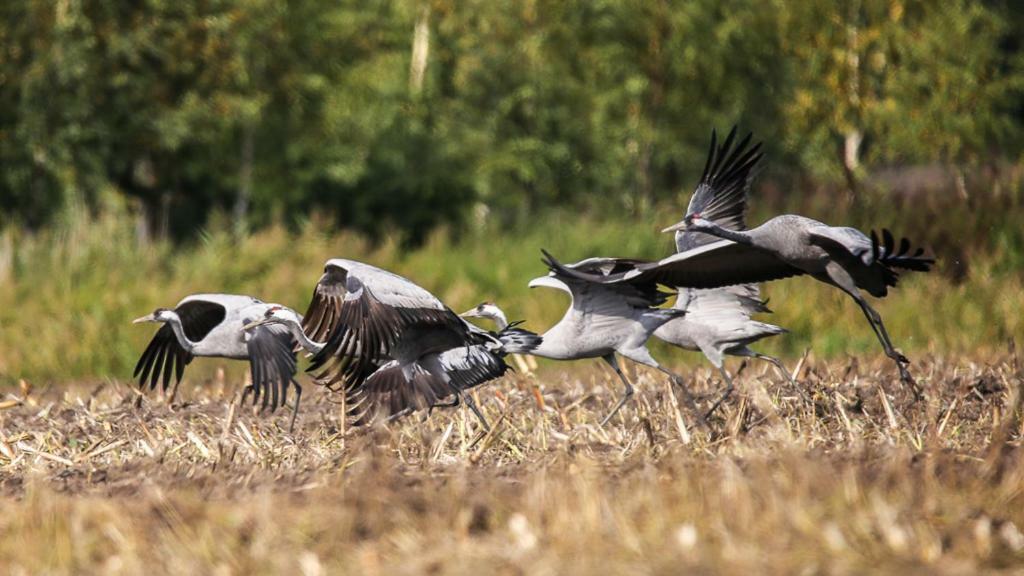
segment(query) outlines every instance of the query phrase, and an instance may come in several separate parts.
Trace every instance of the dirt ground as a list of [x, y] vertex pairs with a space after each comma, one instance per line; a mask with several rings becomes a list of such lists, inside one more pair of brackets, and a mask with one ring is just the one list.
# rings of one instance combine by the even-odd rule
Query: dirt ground
[[[620, 391], [615, 376], [588, 362], [544, 371], [538, 376], [518, 374], [478, 390], [476, 396], [495, 429], [485, 436], [467, 409], [448, 409], [364, 428], [343, 425], [343, 406], [309, 383], [295, 431], [289, 434], [287, 409], [267, 416], [233, 404], [241, 383], [184, 381], [174, 400], [141, 394], [127, 382], [22, 387], [0, 396], [0, 565], [4, 573], [431, 574], [702, 573], [1024, 573], [1024, 479], [1022, 397], [1024, 374], [1014, 351], [972, 357], [918, 358], [912, 367], [926, 393], [920, 401], [900, 385], [891, 363], [800, 360], [796, 388], [759, 364], [747, 365], [738, 378], [740, 390], [710, 421], [710, 430], [699, 429], [664, 378], [645, 369], [635, 372], [638, 394], [605, 428], [598, 424]], [[706, 367], [684, 372], [705, 408], [719, 383]]]

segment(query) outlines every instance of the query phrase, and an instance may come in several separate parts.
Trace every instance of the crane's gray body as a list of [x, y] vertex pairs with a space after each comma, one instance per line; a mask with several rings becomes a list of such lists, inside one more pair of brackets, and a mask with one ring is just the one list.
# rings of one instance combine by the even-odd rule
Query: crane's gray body
[[686, 316], [669, 321], [655, 331], [654, 336], [664, 341], [687, 350], [700, 351], [717, 367], [721, 367], [726, 355], [753, 357], [757, 354], [747, 346], [766, 337], [787, 333], [784, 328], [750, 319], [752, 313], [767, 311], [760, 299], [756, 285], [741, 285], [733, 287], [713, 289], [680, 289], [677, 299], [673, 307], [685, 311]]
[[248, 341], [251, 335], [242, 329], [245, 324], [263, 317], [267, 310], [273, 306], [250, 296], [212, 293], [191, 295], [181, 300], [176, 306], [176, 309], [189, 302], [204, 302], [221, 305], [225, 310], [225, 318], [202, 339], [193, 343], [192, 354], [199, 356], [245, 360], [249, 359]]
[[532, 281], [530, 286], [542, 286], [564, 291], [570, 295], [571, 302], [562, 319], [543, 334], [541, 344], [529, 352], [534, 355], [557, 360], [571, 360], [604, 357], [616, 352], [635, 361], [650, 365], [654, 362], [644, 344], [658, 328], [679, 314], [671, 311], [633, 305], [618, 292], [601, 285], [563, 279], [552, 276], [546, 276]]

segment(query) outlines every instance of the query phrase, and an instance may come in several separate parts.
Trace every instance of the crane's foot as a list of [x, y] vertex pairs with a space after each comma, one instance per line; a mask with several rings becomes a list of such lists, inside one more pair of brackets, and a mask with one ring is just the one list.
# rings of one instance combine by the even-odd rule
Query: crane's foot
[[905, 386], [909, 386], [914, 395], [915, 401], [919, 401], [923, 399], [923, 392], [920, 386], [905, 367], [901, 366], [901, 380]]
[[615, 416], [627, 401], [631, 398], [634, 393], [632, 389], [628, 389], [621, 399], [617, 403], [613, 408], [600, 423], [600, 427], [605, 427], [608, 422]]
[[724, 402], [732, 394], [734, 387], [732, 386], [728, 386], [724, 392], [704, 415], [705, 420], [709, 419]]

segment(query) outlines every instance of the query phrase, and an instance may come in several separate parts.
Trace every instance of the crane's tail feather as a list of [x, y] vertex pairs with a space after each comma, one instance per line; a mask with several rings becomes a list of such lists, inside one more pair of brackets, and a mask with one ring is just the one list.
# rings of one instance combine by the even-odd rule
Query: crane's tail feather
[[901, 238], [897, 247], [895, 237], [888, 229], [882, 229], [881, 240], [875, 230], [871, 230], [871, 250], [873, 261], [881, 265], [885, 285], [895, 287], [899, 278], [899, 270], [907, 270], [923, 272], [928, 272], [935, 263], [935, 258], [931, 256], [926, 256], [924, 249], [919, 247], [912, 251], [912, 246], [908, 238]]
[[515, 326], [521, 322], [514, 322], [497, 334], [498, 338], [502, 343], [504, 352], [510, 354], [528, 354], [539, 346], [543, 340], [541, 336], [533, 332], [520, 328]]

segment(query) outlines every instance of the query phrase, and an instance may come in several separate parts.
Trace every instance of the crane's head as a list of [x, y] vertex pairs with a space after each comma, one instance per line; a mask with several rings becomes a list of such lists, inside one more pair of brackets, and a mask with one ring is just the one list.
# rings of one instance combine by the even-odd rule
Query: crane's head
[[176, 314], [173, 310], [162, 308], [157, 308], [153, 313], [133, 320], [134, 324], [153, 322], [161, 323], [170, 321]]
[[259, 326], [270, 324], [287, 324], [292, 323], [300, 325], [302, 320], [301, 316], [293, 310], [287, 307], [275, 304], [270, 306], [265, 312], [263, 318], [252, 321], [243, 326], [243, 330], [250, 330]]
[[459, 315], [464, 318], [485, 318], [494, 320], [505, 318], [505, 314], [495, 303], [487, 301], [479, 304], [463, 313]]
[[712, 222], [704, 218], [700, 212], [695, 212], [685, 216], [683, 220], [662, 230], [663, 233], [685, 231], [694, 231], [705, 230], [712, 226]]

